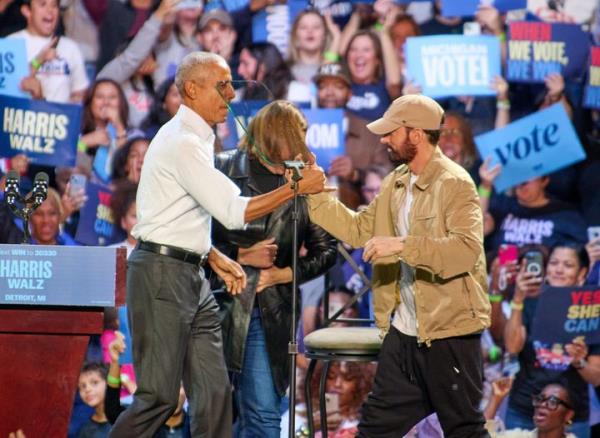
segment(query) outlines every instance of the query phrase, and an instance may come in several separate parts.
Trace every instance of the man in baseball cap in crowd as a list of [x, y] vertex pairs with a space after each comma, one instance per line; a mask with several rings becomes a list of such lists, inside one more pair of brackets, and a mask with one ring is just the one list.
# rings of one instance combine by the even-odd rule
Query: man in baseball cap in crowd
[[339, 201], [327, 194], [309, 195], [310, 220], [355, 248], [364, 247], [363, 260], [373, 263], [373, 298], [376, 323], [384, 336], [373, 390], [363, 407], [358, 437], [402, 437], [420, 420], [436, 412], [446, 438], [488, 437], [483, 416], [479, 409], [483, 383], [480, 333], [490, 325], [490, 306], [486, 291], [487, 283], [483, 244], [483, 219], [475, 186], [467, 172], [443, 154], [437, 145], [444, 112], [437, 102], [423, 95], [405, 95], [395, 100], [381, 118], [367, 125], [368, 129], [380, 136], [393, 162], [400, 165], [384, 179], [379, 196], [363, 211], [356, 213], [344, 207]]
[[197, 39], [201, 46], [204, 50], [222, 56], [227, 62], [231, 66], [237, 36], [232, 17], [225, 9], [215, 8], [204, 13], [199, 17]]
[[389, 169], [391, 165], [385, 145], [379, 142], [379, 137], [366, 128], [367, 121], [354, 113], [346, 110], [346, 105], [352, 95], [350, 74], [345, 64], [336, 62], [321, 64], [313, 80], [317, 86], [318, 107], [332, 109], [344, 109], [345, 153], [332, 160], [330, 167], [327, 171], [328, 176], [338, 176], [339, 199], [347, 206], [352, 209], [356, 209], [362, 203], [361, 194], [361, 187], [366, 169], [373, 165], [382, 165]]

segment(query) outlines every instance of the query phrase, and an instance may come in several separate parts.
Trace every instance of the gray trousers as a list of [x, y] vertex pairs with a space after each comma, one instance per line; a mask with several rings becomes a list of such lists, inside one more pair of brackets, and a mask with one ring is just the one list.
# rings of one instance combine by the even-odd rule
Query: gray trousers
[[127, 286], [128, 319], [132, 338], [134, 368], [138, 385], [132, 405], [120, 415], [109, 436], [119, 438], [152, 437], [159, 427], [172, 415], [177, 405], [180, 386], [182, 379], [189, 404], [192, 437], [231, 437], [231, 391], [223, 355], [220, 321], [217, 315], [218, 307], [203, 272], [197, 266], [168, 257], [136, 249], [128, 259]]

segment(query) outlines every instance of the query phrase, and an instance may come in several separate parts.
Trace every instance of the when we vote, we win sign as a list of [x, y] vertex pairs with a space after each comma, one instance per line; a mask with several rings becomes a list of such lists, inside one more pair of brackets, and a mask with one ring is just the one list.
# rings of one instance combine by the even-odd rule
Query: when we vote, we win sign
[[549, 74], [560, 73], [566, 78], [581, 78], [585, 71], [590, 47], [589, 34], [582, 31], [580, 25], [557, 23], [531, 22], [514, 22], [509, 25], [506, 75], [506, 79], [513, 82], [535, 83], [544, 81]]
[[587, 157], [562, 104], [558, 103], [548, 108], [518, 120], [501, 129], [496, 130], [474, 137], [480, 156], [484, 159], [491, 157], [491, 166], [498, 164], [503, 168], [494, 182], [495, 189], [500, 192], [536, 177], [545, 175], [582, 160]]

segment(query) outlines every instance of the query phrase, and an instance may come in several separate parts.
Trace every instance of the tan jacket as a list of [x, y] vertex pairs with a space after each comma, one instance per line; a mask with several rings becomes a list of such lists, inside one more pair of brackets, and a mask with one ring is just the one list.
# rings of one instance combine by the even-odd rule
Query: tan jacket
[[[430, 344], [432, 340], [475, 333], [483, 330], [490, 325], [490, 306], [487, 294], [487, 280], [483, 246], [483, 218], [474, 184], [466, 171], [441, 153], [437, 146], [432, 157], [415, 183], [412, 205], [409, 216], [409, 233], [399, 257], [416, 270], [414, 290], [419, 342]], [[380, 194], [365, 210], [357, 213], [348, 209], [328, 193], [309, 196], [309, 211], [311, 220], [353, 247], [362, 247], [372, 236], [395, 236], [395, 221], [399, 203], [404, 198], [410, 175], [408, 166], [401, 165], [385, 178]], [[389, 329], [391, 315], [400, 302], [398, 257], [388, 257], [377, 261], [373, 268], [374, 311], [377, 326], [385, 332]]]

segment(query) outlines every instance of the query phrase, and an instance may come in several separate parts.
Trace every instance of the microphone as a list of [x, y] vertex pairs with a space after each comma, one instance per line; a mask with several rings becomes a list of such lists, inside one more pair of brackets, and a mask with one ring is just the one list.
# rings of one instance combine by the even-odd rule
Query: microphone
[[32, 195], [34, 202], [34, 208], [40, 205], [46, 200], [48, 191], [49, 180], [49, 176], [44, 172], [40, 172], [35, 175], [34, 179]]
[[13, 207], [20, 196], [19, 190], [20, 178], [19, 174], [16, 170], [12, 170], [8, 172], [4, 191], [7, 204]]
[[296, 182], [301, 180], [303, 178], [301, 172], [299, 171], [305, 167], [305, 166], [304, 162], [296, 160], [287, 160], [285, 161], [284, 162], [284, 168], [287, 169], [292, 170], [292, 180]]

